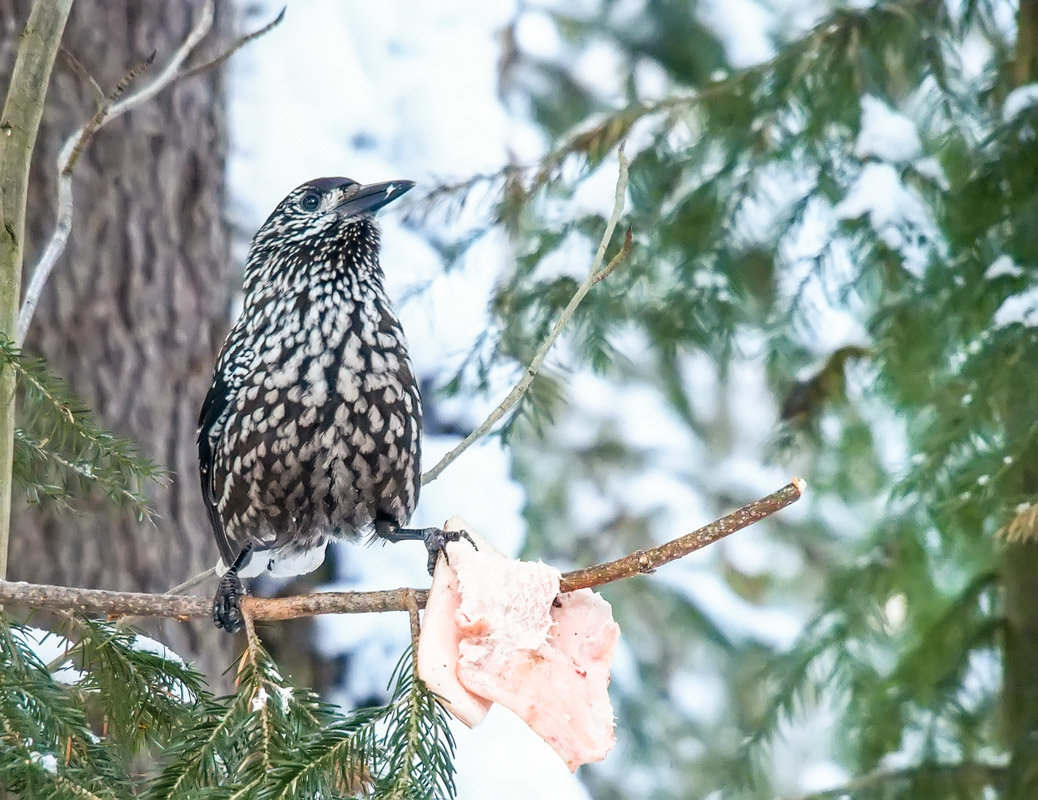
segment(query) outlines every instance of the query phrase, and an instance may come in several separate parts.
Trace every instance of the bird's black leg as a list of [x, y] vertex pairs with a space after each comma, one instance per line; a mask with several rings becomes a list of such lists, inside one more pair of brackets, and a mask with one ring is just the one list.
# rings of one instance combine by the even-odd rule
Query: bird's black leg
[[240, 552], [234, 562], [220, 580], [213, 604], [213, 620], [217, 627], [232, 633], [240, 632], [243, 626], [243, 620], [240, 599], [243, 589], [238, 573], [252, 549], [252, 545], [246, 545]]
[[413, 541], [422, 541], [425, 545], [428, 555], [427, 567], [429, 574], [433, 574], [438, 555], [442, 552], [446, 561], [447, 557], [446, 544], [466, 539], [477, 551], [478, 548], [470, 535], [465, 531], [448, 531], [435, 527], [422, 528], [418, 529], [402, 528], [392, 521], [384, 518], [376, 519], [375, 525], [376, 535], [390, 542]]

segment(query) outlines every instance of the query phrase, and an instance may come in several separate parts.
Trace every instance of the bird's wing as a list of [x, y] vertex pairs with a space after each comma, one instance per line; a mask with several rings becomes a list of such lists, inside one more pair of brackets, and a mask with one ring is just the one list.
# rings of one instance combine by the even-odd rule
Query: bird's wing
[[222, 356], [218, 363], [214, 380], [203, 402], [199, 417], [198, 448], [201, 488], [209, 520], [225, 566], [231, 566], [238, 554], [233, 544], [229, 541], [218, 511], [218, 499], [216, 485], [216, 466], [214, 456], [223, 432], [222, 421], [233, 393], [232, 387], [225, 378], [225, 373], [222, 367], [225, 360]]

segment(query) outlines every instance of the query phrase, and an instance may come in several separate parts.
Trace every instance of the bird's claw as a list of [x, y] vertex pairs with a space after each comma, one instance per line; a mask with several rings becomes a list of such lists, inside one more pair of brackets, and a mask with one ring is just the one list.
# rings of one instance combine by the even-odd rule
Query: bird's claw
[[231, 633], [237, 633], [241, 631], [243, 626], [243, 615], [240, 600], [243, 589], [241, 582], [236, 573], [229, 571], [220, 579], [213, 604], [212, 614], [215, 626]]
[[468, 541], [477, 552], [479, 548], [468, 532], [464, 530], [453, 530], [449, 531], [438, 528], [427, 528], [424, 533], [423, 539], [428, 555], [427, 567], [429, 574], [433, 575], [438, 555], [442, 553], [447, 564], [449, 565], [449, 558], [446, 547], [449, 543], [461, 541], [463, 539]]

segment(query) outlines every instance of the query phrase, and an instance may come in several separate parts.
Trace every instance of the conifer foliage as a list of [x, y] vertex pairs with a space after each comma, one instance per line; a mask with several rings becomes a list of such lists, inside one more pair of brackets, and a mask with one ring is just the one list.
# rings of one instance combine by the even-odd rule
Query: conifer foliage
[[[632, 686], [614, 685], [631, 770], [592, 769], [588, 779], [602, 796], [705, 797], [840, 797], [1037, 797], [1032, 741], [1038, 725], [1034, 667], [1036, 437], [1038, 132], [1035, 3], [840, 3], [805, 28], [798, 4], [738, 3], [768, 16], [769, 53], [738, 65], [728, 49], [740, 14], [713, 3], [603, 2], [527, 11], [516, 18], [501, 76], [512, 98], [526, 105], [557, 148], [544, 162], [501, 173], [499, 214], [519, 250], [518, 264], [494, 302], [498, 334], [472, 354], [474, 363], [513, 359], [519, 365], [573, 288], [564, 265], [571, 245], [587, 240], [603, 216], [585, 201], [623, 139], [630, 161], [629, 223], [637, 244], [631, 259], [578, 311], [564, 371], [544, 375], [522, 411], [540, 425], [512, 438], [518, 467], [530, 490], [531, 552], [586, 561], [665, 534], [659, 513], [690, 487], [719, 510], [753, 483], [755, 470], [780, 466], [805, 475], [814, 501], [808, 518], [755, 533], [768, 564], [751, 566], [719, 556], [723, 591], [742, 613], [718, 614], [719, 599], [664, 577], [611, 589], [637, 668]], [[670, 440], [645, 446], [611, 401], [587, 402], [570, 383], [651, 403]], [[777, 612], [802, 620], [792, 643], [747, 620]], [[657, 508], [625, 487], [641, 472], [650, 476], [638, 488], [670, 487]], [[584, 524], [571, 501], [587, 497], [600, 526]], [[537, 46], [524, 51], [529, 28], [543, 32]], [[543, 45], [545, 27], [554, 33], [554, 52]], [[457, 379], [480, 378], [469, 362]], [[751, 439], [763, 418], [770, 435]], [[731, 24], [718, 36], [719, 15]]]
[[[34, 798], [112, 798], [147, 797], [155, 800], [191, 798], [330, 798], [366, 796], [385, 798], [453, 798], [453, 744], [444, 709], [413, 673], [410, 652], [402, 658], [393, 677], [392, 698], [386, 706], [364, 709], [346, 716], [319, 701], [313, 693], [287, 682], [254, 636], [237, 669], [235, 694], [218, 698], [207, 692], [203, 677], [154, 640], [105, 624], [68, 618], [73, 640], [8, 621], [0, 631], [0, 787], [17, 795]], [[59, 654], [45, 665], [37, 655], [44, 647]]]
[[[502, 91], [524, 104], [555, 146], [543, 159], [440, 188], [428, 195], [426, 209], [457, 209], [476, 186], [497, 191], [492, 223], [507, 230], [517, 261], [492, 300], [493, 325], [443, 391], [482, 390], [501, 364], [523, 369], [577, 286], [565, 263], [593, 249], [607, 213], [584, 201], [624, 140], [631, 164], [627, 214], [637, 244], [629, 259], [581, 304], [563, 342], [567, 367], [543, 371], [507, 426], [517, 476], [528, 488], [528, 554], [585, 565], [642, 547], [669, 532], [665, 504], [694, 486], [696, 503], [722, 511], [761, 492], [753, 477], [772, 468], [804, 474], [814, 499], [806, 515], [756, 531], [765, 564], [719, 555], [706, 592], [704, 572], [631, 580], [606, 590], [624, 634], [625, 669], [612, 686], [620, 746], [608, 762], [585, 773], [598, 798], [1038, 798], [1038, 459], [1038, 88], [1038, 3], [977, 0], [837, 4], [811, 24], [772, 9], [769, 55], [738, 64], [714, 29], [717, 3], [603, 1], [522, 9], [504, 42]], [[450, 797], [453, 747], [442, 709], [402, 658], [388, 705], [343, 716], [286, 681], [254, 638], [238, 667], [234, 695], [213, 698], [190, 668], [110, 625], [69, 618], [69, 650], [50, 664], [40, 663], [33, 630], [10, 621], [0, 631], [0, 788], [29, 797], [341, 797], [365, 792], [387, 797]], [[7, 347], [0, 357], [19, 372], [27, 412], [18, 434], [20, 474], [33, 497], [62, 499], [83, 488], [139, 505], [143, 483], [157, 471], [95, 426], [40, 366]], [[523, 14], [554, 30], [562, 57], [523, 51]], [[648, 409], [667, 437], [633, 437], [621, 418], [627, 408]], [[607, 52], [614, 85], [594, 85], [580, 56]], [[473, 238], [439, 243], [446, 264], [463, 257]], [[593, 524], [574, 510], [577, 497], [595, 499]], [[717, 595], [737, 612], [719, 613]]]
[[86, 496], [99, 495], [114, 503], [128, 506], [144, 519], [149, 512], [146, 488], [150, 482], [164, 479], [164, 470], [139, 454], [132, 443], [101, 428], [91, 417], [89, 412], [64, 383], [51, 372], [42, 360], [27, 356], [9, 342], [0, 341], [0, 364], [15, 371], [18, 377], [21, 413], [15, 435], [14, 473], [29, 502], [50, 502], [71, 506]]

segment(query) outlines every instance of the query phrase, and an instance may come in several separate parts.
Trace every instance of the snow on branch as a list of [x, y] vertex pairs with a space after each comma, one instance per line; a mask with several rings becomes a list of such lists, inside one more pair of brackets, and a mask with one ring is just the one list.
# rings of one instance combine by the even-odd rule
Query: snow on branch
[[[563, 592], [596, 586], [653, 571], [660, 566], [689, 554], [776, 513], [799, 499], [805, 488], [805, 482], [795, 477], [790, 483], [780, 489], [696, 530], [657, 547], [638, 551], [617, 560], [564, 573], [560, 584]], [[0, 604], [80, 614], [104, 614], [113, 618], [126, 616], [166, 617], [184, 620], [211, 616], [210, 598], [181, 595], [123, 592], [0, 581]], [[255, 620], [279, 620], [333, 613], [356, 613], [411, 610], [415, 602], [424, 607], [429, 591], [410, 588], [366, 592], [328, 592], [269, 599], [250, 597], [243, 598], [243, 609]]]

